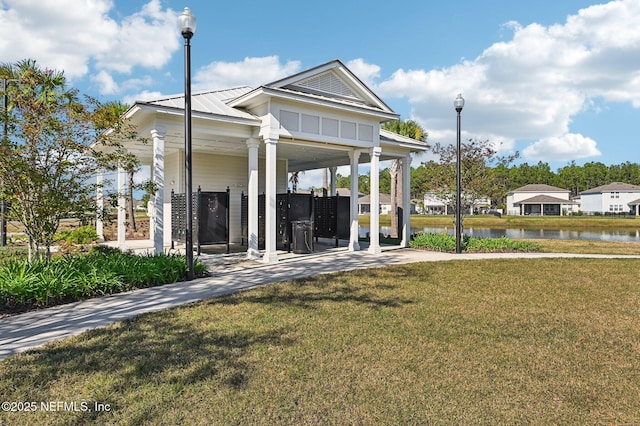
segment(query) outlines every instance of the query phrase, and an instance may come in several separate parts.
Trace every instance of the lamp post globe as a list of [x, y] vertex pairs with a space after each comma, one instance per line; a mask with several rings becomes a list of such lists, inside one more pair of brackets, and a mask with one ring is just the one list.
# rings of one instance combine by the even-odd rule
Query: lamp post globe
[[185, 7], [184, 11], [179, 17], [179, 23], [181, 32], [184, 38], [191, 38], [195, 32], [196, 28], [196, 19], [191, 13], [190, 9], [187, 7]]
[[464, 106], [465, 101], [461, 94], [458, 94], [454, 101], [454, 106], [455, 110], [459, 113], [461, 112]]
[[454, 101], [454, 107], [457, 113], [457, 134], [456, 157], [456, 194], [455, 227], [456, 253], [461, 253], [461, 233], [462, 229], [461, 210], [461, 140], [461, 112], [464, 106], [465, 101], [461, 94], [458, 94]]
[[196, 26], [196, 19], [191, 13], [187, 6], [179, 17], [179, 22], [181, 33], [185, 41], [184, 48], [185, 84], [184, 112], [185, 144], [185, 205], [186, 211], [185, 254], [187, 266], [187, 280], [192, 280], [194, 276], [193, 247], [193, 219], [192, 162], [192, 152], [191, 93], [191, 72], [190, 41], [195, 32]]

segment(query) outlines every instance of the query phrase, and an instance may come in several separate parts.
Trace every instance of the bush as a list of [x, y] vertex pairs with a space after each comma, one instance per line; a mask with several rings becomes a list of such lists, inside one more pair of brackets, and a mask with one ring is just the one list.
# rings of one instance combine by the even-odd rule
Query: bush
[[540, 251], [541, 247], [534, 243], [527, 241], [523, 241], [513, 240], [505, 236], [498, 238], [480, 238], [472, 237], [467, 240], [465, 247], [467, 251], [474, 252], [503, 252], [512, 251], [525, 252]]
[[15, 260], [26, 260], [28, 257], [28, 247], [0, 247], [0, 266], [8, 262]]
[[58, 232], [55, 237], [56, 241], [63, 241], [69, 244], [80, 244], [80, 245], [93, 243], [97, 241], [99, 237], [94, 226], [83, 226], [72, 230], [67, 230]]
[[409, 243], [410, 247], [415, 248], [423, 248], [438, 251], [445, 251], [443, 252], [455, 251], [456, 245], [455, 238], [445, 233], [423, 233], [415, 236]]
[[[461, 242], [461, 247], [463, 251], [472, 252], [496, 252], [519, 251], [523, 252], [540, 251], [541, 247], [534, 243], [527, 241], [523, 241], [513, 240], [504, 236], [499, 238], [481, 238], [468, 236], [464, 236]], [[456, 246], [455, 237], [445, 233], [434, 234], [417, 234], [409, 244], [413, 248], [419, 248], [437, 251], [451, 252], [455, 251]]]
[[[93, 248], [89, 254], [57, 257], [47, 263], [41, 262], [30, 264], [24, 259], [12, 259], [7, 261], [0, 268], [0, 311], [7, 311], [22, 307], [26, 309], [31, 306], [47, 306], [64, 302], [78, 300], [140, 288], [176, 282], [186, 279], [187, 266], [184, 256], [172, 255], [152, 255], [138, 256], [131, 253], [123, 253], [117, 249], [100, 246], [105, 248]], [[206, 274], [206, 265], [196, 259], [194, 265], [197, 277]]]

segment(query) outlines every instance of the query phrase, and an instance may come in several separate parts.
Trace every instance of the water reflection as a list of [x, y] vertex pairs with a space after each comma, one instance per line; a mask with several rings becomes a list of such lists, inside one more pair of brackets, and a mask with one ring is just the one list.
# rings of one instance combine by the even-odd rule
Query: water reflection
[[[640, 242], [640, 230], [608, 230], [554, 230], [542, 229], [538, 230], [524, 229], [504, 229], [482, 228], [464, 228], [464, 234], [479, 237], [483, 237], [498, 238], [504, 236], [514, 239], [566, 239], [632, 242]], [[454, 227], [436, 228], [429, 227], [421, 228], [417, 228], [411, 227], [411, 234], [420, 232], [429, 233], [441, 233], [445, 232], [451, 235], [455, 235]], [[371, 228], [360, 226], [359, 233], [361, 237], [365, 237]], [[382, 235], [389, 235], [391, 232], [391, 227], [380, 227]]]

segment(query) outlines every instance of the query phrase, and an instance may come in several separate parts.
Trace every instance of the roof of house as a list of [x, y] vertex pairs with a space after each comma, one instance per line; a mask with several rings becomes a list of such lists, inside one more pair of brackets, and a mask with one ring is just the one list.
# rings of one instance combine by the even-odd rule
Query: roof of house
[[636, 199], [638, 200], [635, 200], [631, 202], [628, 203], [628, 205], [640, 205], [640, 199]]
[[[254, 89], [247, 86], [223, 90], [201, 92], [192, 94], [192, 111], [221, 116], [251, 119], [256, 119], [255, 116], [241, 109], [231, 107], [226, 103]], [[182, 110], [184, 109], [184, 94], [179, 94], [145, 102], [137, 102], [140, 104], [154, 105]]]
[[581, 194], [597, 194], [607, 192], [640, 192], [640, 186], [619, 182], [614, 182], [609, 184], [600, 186], [590, 189], [581, 192]]
[[[346, 188], [336, 188], [336, 193], [340, 196], [350, 196], [351, 194], [351, 193], [350, 189]], [[358, 197], [361, 197], [363, 194], [359, 192], [358, 193]]]
[[511, 191], [511, 193], [520, 192], [571, 192], [565, 189], [549, 185], [543, 184], [529, 184]]
[[[379, 203], [382, 204], [391, 204], [391, 196], [388, 194], [379, 193]], [[365, 195], [367, 196], [360, 197], [358, 201], [358, 204], [370, 204], [370, 195]]]
[[550, 196], [546, 195], [536, 195], [536, 196], [520, 201], [514, 204], [565, 204], [576, 205], [579, 203], [572, 201], [568, 200]]

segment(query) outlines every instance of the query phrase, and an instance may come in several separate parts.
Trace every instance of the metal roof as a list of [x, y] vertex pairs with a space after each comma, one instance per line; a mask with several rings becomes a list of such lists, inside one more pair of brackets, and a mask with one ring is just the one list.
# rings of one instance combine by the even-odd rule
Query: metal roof
[[[253, 89], [247, 86], [223, 90], [202, 92], [192, 94], [192, 111], [238, 118], [255, 119], [255, 116], [240, 109], [230, 107], [225, 103], [253, 90]], [[146, 104], [155, 105], [184, 110], [184, 94], [181, 94], [146, 102]]]

